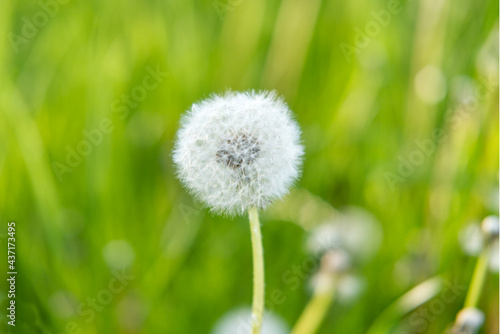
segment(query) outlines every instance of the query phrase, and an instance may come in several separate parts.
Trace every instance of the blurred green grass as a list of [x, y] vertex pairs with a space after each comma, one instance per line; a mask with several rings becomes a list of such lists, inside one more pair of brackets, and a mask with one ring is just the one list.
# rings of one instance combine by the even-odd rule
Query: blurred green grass
[[[373, 18], [370, 12], [389, 8], [387, 1], [232, 1], [221, 18], [212, 1], [69, 1], [16, 52], [9, 40], [10, 33], [20, 36], [27, 21], [42, 10], [37, 1], [1, 2], [0, 16], [0, 65], [0, 217], [6, 232], [8, 220], [17, 223], [18, 308], [16, 333], [60, 333], [69, 321], [76, 321], [85, 333], [207, 333], [223, 312], [251, 302], [251, 252], [246, 218], [215, 217], [197, 206], [176, 180], [170, 154], [180, 115], [196, 101], [227, 89], [276, 89], [286, 99], [302, 127], [306, 156], [303, 175], [297, 187], [306, 189], [334, 207], [357, 205], [370, 211], [380, 220], [385, 237], [379, 253], [361, 269], [368, 286], [360, 301], [347, 307], [334, 305], [319, 333], [364, 333], [382, 310], [413, 286], [437, 274], [467, 285], [475, 260], [462, 254], [457, 239], [461, 226], [499, 210], [490, 204], [492, 192], [498, 190], [498, 86], [456, 124], [449, 121], [447, 110], [458, 110], [465, 93], [456, 86], [462, 77], [473, 83], [492, 76], [498, 83], [498, 3], [494, 1], [411, 1], [400, 4], [403, 8], [349, 63], [338, 45], [355, 42], [357, 26], [362, 30]], [[268, 290], [283, 289], [287, 300], [274, 309], [292, 326], [308, 300], [307, 279], [297, 291], [290, 291], [281, 278], [284, 272], [306, 259], [303, 243], [307, 233], [302, 228], [270, 214], [262, 217]], [[113, 276], [102, 255], [105, 244], [114, 239], [128, 240], [136, 255], [129, 272], [136, 277], [88, 324], [78, 314], [64, 319], [49, 303], [55, 292], [67, 291], [77, 305], [106, 287]], [[54, 162], [66, 163], [67, 146], [74, 149], [85, 138], [81, 131], [97, 129], [102, 119], [110, 119], [114, 128], [60, 183], [52, 167]], [[407, 159], [417, 147], [414, 141], [432, 138], [435, 129], [444, 129], [446, 137], [415, 171], [391, 188], [385, 173], [397, 173], [401, 156]], [[149, 65], [169, 75], [122, 119], [112, 104], [142, 84]], [[483, 333], [498, 333], [498, 274], [490, 275], [481, 304], [488, 318]], [[424, 87], [416, 85], [415, 76], [430, 63], [441, 72], [446, 95], [439, 101], [426, 102], [418, 92], [429, 86], [433, 95], [440, 87], [434, 77], [424, 77]], [[461, 295], [427, 326], [425, 333], [440, 333], [452, 322], [466, 295]], [[2, 311], [7, 300], [5, 280], [1, 284]], [[136, 325], [127, 327], [123, 321], [130, 318]]]

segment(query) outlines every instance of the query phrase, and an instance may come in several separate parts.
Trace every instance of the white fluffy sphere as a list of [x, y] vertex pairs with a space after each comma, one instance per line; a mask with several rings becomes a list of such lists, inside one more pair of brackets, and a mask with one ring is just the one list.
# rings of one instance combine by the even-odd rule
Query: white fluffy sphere
[[369, 259], [374, 256], [380, 247], [383, 236], [383, 232], [377, 219], [370, 213], [362, 208], [354, 207], [349, 207], [336, 216], [331, 220], [317, 226], [312, 230], [307, 239], [306, 246], [308, 251], [315, 255], [320, 255], [331, 249], [342, 248], [348, 251], [352, 256], [358, 260], [364, 261]]
[[208, 99], [193, 105], [181, 120], [181, 128], [178, 132], [173, 158], [181, 181], [194, 195], [211, 208], [214, 212], [232, 214], [242, 213], [250, 207], [266, 208], [273, 200], [285, 195], [294, 181], [298, 178], [304, 148], [300, 145], [300, 130], [285, 102], [273, 92], [252, 92], [228, 92], [222, 96], [214, 95]]
[[482, 229], [484, 234], [488, 237], [498, 237], [500, 227], [499, 220], [498, 216], [490, 215], [483, 219], [481, 226]]
[[[212, 329], [211, 334], [250, 334], [252, 331], [252, 315], [251, 317], [252, 312], [251, 308], [243, 307], [228, 312], [220, 319], [217, 322]], [[288, 326], [284, 320], [275, 313], [264, 312], [263, 321], [261, 330], [261, 334], [283, 334], [290, 333]]]
[[466, 255], [473, 256], [478, 256], [483, 248], [484, 244], [484, 238], [483, 233], [481, 230], [481, 226], [477, 223], [471, 223], [460, 229], [459, 234], [459, 243], [463, 251]]
[[476, 333], [480, 327], [484, 324], [485, 317], [484, 313], [480, 310], [472, 307], [468, 307], [463, 309], [457, 314], [455, 326], [458, 329], [462, 330], [466, 333]]

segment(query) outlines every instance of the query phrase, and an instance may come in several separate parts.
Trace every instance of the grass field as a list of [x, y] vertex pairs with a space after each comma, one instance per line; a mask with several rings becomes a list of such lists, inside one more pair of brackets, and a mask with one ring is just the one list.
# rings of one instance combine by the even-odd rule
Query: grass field
[[[216, 217], [190, 197], [175, 176], [172, 149], [181, 114], [195, 102], [224, 90], [273, 89], [285, 98], [300, 125], [306, 154], [301, 178], [290, 195], [261, 214], [265, 254], [266, 292], [282, 291], [270, 309], [292, 327], [310, 298], [309, 281], [315, 271], [306, 266], [308, 236], [313, 227], [351, 206], [362, 208], [376, 217], [376, 233], [359, 241], [359, 248], [374, 242], [363, 260], [355, 261], [353, 271], [363, 284], [360, 292], [348, 301], [336, 300], [329, 310], [318, 333], [443, 333], [463, 306], [477, 257], [464, 254], [458, 236], [468, 224], [498, 213], [499, 126], [498, 120], [498, 2], [492, 0], [348, 1], [293, 0], [139, 1], [22, 0], [0, 2], [0, 234], [3, 252], [0, 269], [7, 273], [8, 222], [15, 221], [16, 327], [7, 325], [8, 287], [4, 278], [0, 283], [1, 333], [209, 333], [218, 319], [228, 311], [252, 304], [252, 258], [247, 217]], [[480, 333], [498, 333], [498, 272], [489, 272], [479, 304], [487, 317]], [[432, 278], [438, 278], [437, 291], [421, 303], [391, 304], [411, 289]]]

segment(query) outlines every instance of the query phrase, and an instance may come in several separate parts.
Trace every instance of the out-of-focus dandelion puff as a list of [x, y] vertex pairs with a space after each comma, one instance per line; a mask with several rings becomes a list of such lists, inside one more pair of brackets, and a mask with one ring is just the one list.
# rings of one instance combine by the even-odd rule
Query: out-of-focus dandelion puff
[[359, 208], [351, 207], [344, 211], [345, 215], [345, 221], [341, 223], [344, 225], [344, 240], [345, 246], [349, 253], [364, 259], [373, 257], [379, 249], [382, 239], [382, 230], [380, 224], [374, 216], [366, 210]]
[[342, 304], [349, 304], [357, 300], [361, 295], [366, 287], [366, 283], [362, 277], [350, 274], [341, 276], [338, 280], [337, 285], [337, 300]]
[[338, 249], [330, 249], [322, 256], [319, 269], [312, 277], [309, 283], [310, 289], [316, 293], [325, 293], [334, 291], [339, 279], [344, 276], [351, 267], [351, 259], [348, 253], [339, 247]]
[[[213, 328], [210, 334], [250, 334], [252, 329], [251, 322], [251, 308], [243, 308], [235, 309], [222, 316], [216, 323]], [[291, 331], [285, 321], [276, 315], [276, 313], [271, 314], [269, 313], [264, 313], [263, 323], [260, 334], [286, 334]]]
[[484, 218], [481, 224], [481, 227], [484, 234], [486, 238], [498, 238], [500, 226], [499, 225], [499, 220], [498, 216], [491, 215]]
[[321, 294], [333, 291], [335, 287], [335, 282], [333, 279], [331, 274], [326, 273], [322, 271], [320, 271], [313, 274], [309, 281], [308, 287], [311, 293], [317, 293]]
[[342, 239], [342, 232], [340, 226], [331, 222], [322, 224], [314, 228], [309, 235], [307, 241], [306, 246], [309, 252], [315, 254], [321, 254], [330, 249], [340, 248], [343, 244]]
[[48, 304], [53, 313], [57, 316], [62, 319], [68, 319], [72, 317], [76, 314], [76, 311], [78, 303], [76, 298], [68, 291], [59, 290], [50, 295], [48, 299]]
[[446, 93], [446, 79], [439, 67], [432, 65], [427, 65], [418, 72], [415, 77], [415, 90], [418, 97], [423, 101], [429, 104], [435, 104], [441, 101], [445, 97]]
[[283, 197], [300, 174], [300, 167], [302, 162], [303, 148], [300, 143], [300, 130], [285, 102], [273, 92], [228, 92], [222, 96], [214, 95], [209, 99], [193, 105], [181, 121], [181, 128], [178, 132], [173, 157], [180, 179], [186, 188], [216, 213], [239, 214], [252, 207], [266, 208], [273, 200]]
[[133, 294], [128, 294], [117, 304], [116, 311], [116, 316], [120, 327], [130, 332], [139, 332], [143, 325], [145, 319], [147, 315], [147, 309], [144, 304], [139, 297]]
[[457, 315], [455, 324], [453, 329], [455, 334], [456, 333], [472, 334], [476, 333], [483, 324], [485, 319], [484, 313], [480, 310], [476, 308], [471, 307], [465, 308], [460, 311]]
[[379, 223], [374, 216], [365, 210], [360, 208], [350, 207], [341, 214], [336, 216], [334, 220], [328, 222], [320, 225], [312, 230], [306, 243], [307, 250], [313, 254], [319, 255], [331, 249], [338, 248], [342, 248], [346, 250], [355, 258], [364, 261], [374, 256], [379, 249], [382, 238], [382, 231]]
[[110, 268], [121, 269], [125, 268], [131, 265], [135, 258], [135, 253], [133, 247], [125, 240], [113, 240], [108, 242], [103, 249], [103, 256], [106, 263]]
[[351, 265], [351, 261], [350, 257], [348, 253], [341, 249], [332, 249], [324, 254], [321, 260], [321, 265], [320, 270], [326, 271], [326, 272], [334, 274], [338, 274], [344, 272], [349, 269]]
[[489, 216], [484, 218], [481, 224], [475, 223], [470, 224], [461, 229], [459, 233], [459, 242], [462, 249], [465, 254], [471, 256], [479, 256], [484, 247], [489, 244], [490, 255], [489, 258], [489, 267], [492, 272], [499, 272], [499, 243], [498, 239], [499, 233], [499, 221], [497, 216]]
[[481, 230], [481, 226], [477, 223], [471, 223], [462, 228], [459, 232], [459, 243], [461, 247], [463, 252], [467, 255], [472, 256], [478, 256], [483, 248], [484, 240], [483, 234]]
[[311, 277], [310, 288], [317, 293], [332, 291], [335, 287], [337, 280], [351, 268], [351, 258], [347, 252], [339, 248], [340, 249], [330, 249], [322, 256], [320, 264], [319, 271]]

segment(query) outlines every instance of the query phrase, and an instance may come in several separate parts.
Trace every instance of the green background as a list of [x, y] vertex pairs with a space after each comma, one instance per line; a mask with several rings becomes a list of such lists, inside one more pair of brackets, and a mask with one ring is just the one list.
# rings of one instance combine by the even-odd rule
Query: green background
[[[365, 333], [381, 312], [398, 297], [425, 280], [438, 274], [448, 281], [468, 285], [476, 259], [462, 253], [457, 237], [462, 226], [498, 212], [498, 153], [498, 85], [480, 82], [498, 82], [498, 3], [492, 0], [350, 1], [292, 0], [184, 1], [67, 1], [63, 3], [44, 1], [2, 1], [0, 5], [0, 237], [5, 256], [0, 269], [7, 272], [7, 222], [16, 221], [17, 323], [14, 333], [65, 333], [66, 324], [75, 322], [82, 333], [206, 333], [225, 312], [251, 302], [251, 251], [247, 217], [215, 217], [188, 196], [175, 176], [171, 153], [180, 115], [196, 101], [226, 90], [274, 89], [285, 98], [301, 126], [306, 153], [303, 174], [293, 194], [262, 215], [266, 268], [266, 291], [283, 290], [287, 299], [273, 309], [292, 327], [309, 298], [307, 277], [293, 292], [282, 280], [282, 274], [308, 257], [303, 246], [307, 233], [298, 214], [317, 224], [315, 208], [293, 198], [304, 190], [336, 209], [355, 204], [375, 214], [385, 235], [380, 249], [370, 261], [354, 269], [367, 281], [363, 295], [350, 305], [333, 304], [319, 333]], [[126, 272], [134, 277], [89, 323], [73, 309], [107, 287], [114, 274], [103, 258], [103, 249], [110, 240], [127, 240], [136, 256]], [[408, 318], [421, 308], [391, 320], [392, 333], [440, 333], [452, 323], [465, 298], [465, 291], [420, 329], [408, 325]], [[498, 274], [489, 274], [480, 306], [487, 314], [482, 333], [498, 333]], [[86, 140], [83, 131], [99, 130], [104, 119], [111, 128], [73, 168], [67, 162], [68, 150], [76, 150]], [[155, 89], [140, 90], [149, 68], [167, 73]], [[6, 280], [0, 282], [1, 332], [6, 331]], [[140, 91], [147, 93], [126, 106], [121, 97]], [[422, 151], [416, 141], [434, 142], [429, 151]], [[434, 141], [435, 130], [442, 130], [442, 140]], [[54, 166], [67, 167], [59, 178]], [[408, 166], [412, 153], [417, 165]], [[67, 296], [63, 303], [53, 296]]]

